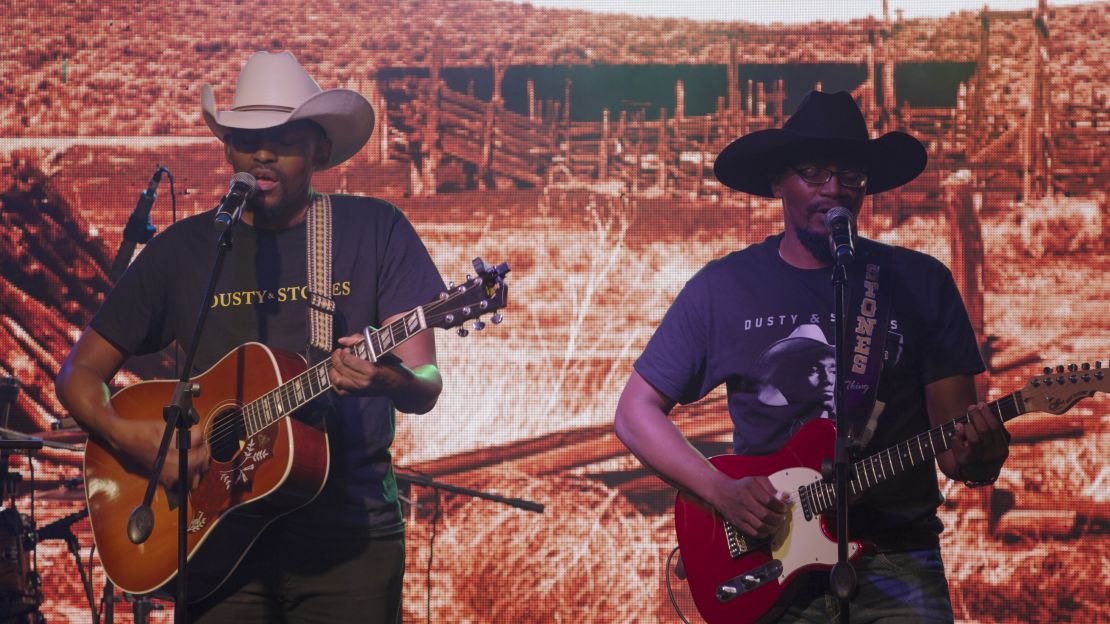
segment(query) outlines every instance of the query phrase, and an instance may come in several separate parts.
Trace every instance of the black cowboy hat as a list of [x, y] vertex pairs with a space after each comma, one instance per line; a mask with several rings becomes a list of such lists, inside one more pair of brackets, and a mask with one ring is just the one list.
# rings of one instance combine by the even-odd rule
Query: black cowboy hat
[[802, 158], [846, 158], [859, 161], [866, 169], [868, 177], [866, 194], [874, 194], [900, 186], [914, 179], [926, 168], [927, 156], [924, 146], [914, 136], [898, 131], [893, 131], [871, 140], [865, 120], [853, 97], [847, 92], [827, 93], [812, 91], [804, 97], [795, 113], [779, 128], [756, 131], [734, 140], [717, 156], [714, 166], [714, 174], [722, 183], [736, 190], [764, 197], [773, 197], [771, 183], [773, 176]]

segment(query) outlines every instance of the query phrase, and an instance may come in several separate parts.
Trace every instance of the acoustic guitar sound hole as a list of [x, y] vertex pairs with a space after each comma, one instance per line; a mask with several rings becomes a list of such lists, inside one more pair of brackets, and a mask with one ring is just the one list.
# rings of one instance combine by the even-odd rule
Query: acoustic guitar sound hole
[[228, 462], [243, 446], [246, 436], [244, 424], [241, 413], [238, 409], [230, 409], [220, 413], [213, 418], [211, 427], [208, 434], [210, 451], [213, 461]]

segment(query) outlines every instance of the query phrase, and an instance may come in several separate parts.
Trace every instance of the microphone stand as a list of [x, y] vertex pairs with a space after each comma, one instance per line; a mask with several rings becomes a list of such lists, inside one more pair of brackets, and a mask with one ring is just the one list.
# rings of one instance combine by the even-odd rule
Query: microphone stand
[[833, 284], [835, 308], [834, 333], [835, 339], [835, 361], [837, 373], [834, 386], [834, 402], [836, 418], [836, 435], [833, 479], [836, 502], [837, 548], [838, 560], [830, 572], [830, 588], [839, 601], [839, 621], [844, 624], [849, 623], [849, 604], [857, 589], [856, 575], [848, 558], [848, 486], [850, 466], [849, 449], [851, 442], [849, 438], [849, 423], [845, 408], [846, 373], [849, 369], [848, 353], [848, 343], [846, 339], [847, 299], [847, 266], [852, 260], [852, 255], [834, 254], [836, 258], [831, 277]]
[[426, 476], [395, 472], [395, 476], [398, 481], [466, 495], [505, 504], [520, 509], [537, 513], [543, 513], [545, 508], [544, 504], [517, 498], [511, 498], [436, 481]]
[[173, 432], [177, 432], [179, 467], [176, 491], [178, 495], [178, 555], [174, 617], [175, 624], [184, 624], [187, 620], [187, 570], [188, 504], [189, 485], [188, 478], [188, 454], [190, 443], [190, 429], [199, 419], [192, 405], [192, 398], [200, 393], [199, 385], [189, 379], [210, 306], [208, 302], [212, 299], [227, 253], [233, 246], [233, 230], [242, 210], [236, 210], [229, 225], [218, 228], [217, 251], [206, 292], [203, 298], [191, 342], [186, 352], [186, 358], [170, 404], [163, 407], [163, 414], [166, 424], [152, 471], [150, 475], [142, 504], [133, 510], [128, 520], [127, 530], [129, 539], [136, 544], [144, 543], [153, 530], [154, 519], [151, 504]]
[[155, 190], [162, 174], [169, 171], [164, 167], [158, 167], [147, 189], [141, 192], [136, 207], [130, 216], [124, 229], [121, 243], [108, 274], [111, 282], [116, 283], [128, 266], [137, 244], [146, 244], [151, 238], [156, 230], [150, 221], [150, 213], [157, 196]]
[[136, 624], [148, 624], [151, 611], [164, 609], [162, 605], [153, 601], [154, 599], [147, 595], [124, 594], [120, 596], [115, 596], [114, 586], [111, 580], [106, 579], [102, 601], [102, 610], [103, 616], [101, 620], [102, 624], [114, 624], [115, 603], [126, 602], [131, 603], [132, 621]]

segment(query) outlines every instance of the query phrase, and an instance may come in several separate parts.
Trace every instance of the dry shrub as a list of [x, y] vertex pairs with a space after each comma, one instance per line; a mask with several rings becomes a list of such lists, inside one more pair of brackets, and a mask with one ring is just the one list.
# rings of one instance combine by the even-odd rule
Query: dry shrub
[[[633, 622], [654, 620], [659, 582], [658, 552], [650, 522], [616, 491], [584, 478], [546, 477], [541, 480], [508, 471], [495, 471], [474, 479], [466, 486], [539, 502], [546, 506], [544, 514], [531, 513], [494, 502], [454, 495], [445, 500], [436, 538], [431, 580], [432, 622]], [[406, 577], [406, 621], [425, 621], [426, 579], [431, 515], [423, 515], [408, 528], [408, 573]]]
[[1080, 622], [1110, 621], [1110, 584], [1106, 580], [1109, 540], [1103, 535], [1085, 535], [1076, 540], [1059, 541], [1029, 539], [1013, 545], [1002, 544], [983, 533], [964, 530], [945, 532], [942, 537], [954, 609], [958, 621], [1005, 622]]

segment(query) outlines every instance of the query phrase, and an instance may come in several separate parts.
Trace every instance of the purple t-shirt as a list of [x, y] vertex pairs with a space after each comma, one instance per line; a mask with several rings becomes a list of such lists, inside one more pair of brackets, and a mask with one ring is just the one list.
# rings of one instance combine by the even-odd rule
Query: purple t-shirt
[[[232, 349], [249, 341], [296, 353], [306, 353], [306, 223], [281, 231], [260, 230], [241, 222], [235, 227], [233, 248], [228, 255], [211, 304], [193, 374], [205, 371]], [[394, 205], [372, 198], [332, 195], [333, 243], [332, 296], [335, 303], [334, 330], [336, 337], [348, 335], [369, 326], [380, 326], [384, 318], [432, 301], [444, 288], [443, 281], [412, 225]], [[119, 281], [89, 325], [127, 355], [159, 351], [176, 340], [182, 351], [189, 345], [216, 254], [212, 211], [181, 220], [153, 238]], [[311, 504], [289, 516], [292, 520], [327, 527], [367, 530], [370, 536], [398, 535], [403, 529], [389, 449], [394, 436], [394, 407], [383, 397], [339, 397], [331, 391], [305, 409], [325, 409], [331, 454], [330, 476], [322, 493]]]
[[[783, 261], [777, 251], [782, 234], [710, 262], [686, 283], [634, 366], [637, 372], [656, 389], [677, 403], [695, 402], [723, 383], [727, 389], [729, 414], [734, 423], [733, 452], [744, 455], [768, 454], [781, 448], [800, 425], [816, 417], [832, 417], [834, 306], [830, 269], [799, 270]], [[984, 370], [972, 327], [950, 272], [937, 260], [924, 254], [895, 247], [885, 282], [892, 288], [890, 326], [885, 348], [887, 356], [878, 388], [878, 400], [886, 403], [863, 455], [893, 446], [929, 428], [923, 386], [954, 375], [976, 374]], [[871, 490], [852, 508], [852, 532], [891, 548], [934, 545], [942, 527], [934, 512], [941, 501], [934, 467], [926, 462]], [[881, 244], [861, 239], [857, 245], [857, 256], [875, 249]]]

